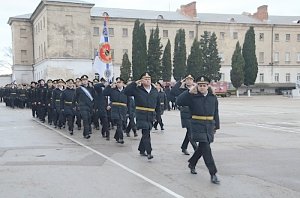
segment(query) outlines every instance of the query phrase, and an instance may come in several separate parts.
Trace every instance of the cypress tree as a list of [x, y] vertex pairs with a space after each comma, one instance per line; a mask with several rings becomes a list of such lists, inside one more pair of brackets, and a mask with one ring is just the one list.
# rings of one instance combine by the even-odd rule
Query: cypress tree
[[191, 52], [189, 56], [188, 55], [187, 64], [187, 70], [186, 75], [191, 74], [196, 77], [200, 76], [201, 74], [200, 72], [201, 58], [200, 43], [196, 40], [198, 39], [194, 39], [193, 43], [191, 47]]
[[254, 28], [251, 26], [246, 33], [242, 52], [245, 63], [244, 72], [244, 84], [247, 86], [256, 84], [255, 83], [256, 77], [257, 77], [258, 69], [258, 64], [256, 55], [255, 50], [256, 50], [255, 41], [255, 37]]
[[169, 38], [166, 46], [167, 47], [165, 47], [162, 59], [162, 77], [163, 81], [167, 82], [171, 81], [171, 77], [172, 75], [171, 70], [172, 70], [171, 53], [171, 46]]
[[200, 71], [201, 75], [204, 75], [208, 77], [208, 69], [210, 64], [209, 57], [209, 35], [207, 31], [206, 32], [205, 30], [203, 35], [201, 35], [200, 44], [200, 49], [201, 57], [202, 59], [201, 64], [199, 68], [199, 73]]
[[153, 83], [154, 82], [155, 82], [161, 79], [162, 79], [162, 69], [161, 60], [162, 50], [162, 46], [160, 42], [159, 34], [159, 30], [158, 25], [155, 30], [153, 29], [152, 28], [148, 44], [148, 70], [152, 76]]
[[243, 84], [244, 80], [244, 70], [245, 62], [241, 52], [241, 47], [239, 43], [240, 42], [237, 42], [236, 47], [231, 59], [231, 64], [232, 68], [230, 72], [230, 78], [233, 86], [237, 89]]
[[126, 53], [123, 54], [122, 64], [120, 70], [120, 77], [124, 79], [126, 82], [130, 79], [131, 71], [131, 63], [128, 57], [128, 54]]
[[185, 34], [185, 30], [183, 29], [179, 29], [175, 37], [174, 53], [173, 66], [173, 75], [175, 80], [178, 81], [182, 79], [185, 75], [186, 71], [186, 53]]
[[134, 81], [135, 79], [136, 81], [139, 76], [138, 74], [141, 73], [138, 71], [139, 67], [139, 39], [138, 41], [139, 35], [139, 31], [140, 23], [139, 19], [136, 19], [133, 30], [132, 35], [132, 63], [133, 77]]
[[133, 31], [132, 44], [132, 64], [133, 76], [133, 80], [138, 80], [140, 76], [143, 72], [147, 71], [147, 53], [146, 36], [144, 23], [140, 25], [140, 23], [138, 19], [135, 22]]
[[209, 61], [207, 77], [212, 80], [217, 81], [219, 81], [221, 77], [220, 70], [221, 66], [220, 61], [221, 63], [221, 57], [220, 59], [219, 54], [217, 46], [217, 38], [215, 33], [213, 32], [211, 36], [210, 36], [208, 49], [209, 51]]

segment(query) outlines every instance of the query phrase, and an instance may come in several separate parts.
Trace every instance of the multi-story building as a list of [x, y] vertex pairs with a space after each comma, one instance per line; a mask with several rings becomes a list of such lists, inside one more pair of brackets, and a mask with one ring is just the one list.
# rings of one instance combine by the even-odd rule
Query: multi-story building
[[187, 52], [189, 52], [194, 38], [200, 38], [204, 31], [215, 32], [217, 36], [219, 54], [222, 60], [221, 65], [222, 81], [230, 81], [231, 59], [237, 40], [243, 45], [245, 33], [253, 25], [256, 37], [256, 52], [259, 68], [256, 82], [260, 87], [261, 91], [268, 87], [291, 87], [300, 77], [300, 16], [276, 16], [268, 15], [267, 5], [259, 6], [255, 14], [245, 13], [240, 15], [234, 14], [218, 14], [196, 13], [196, 1], [183, 6], [175, 12], [163, 11], [135, 10], [97, 7], [93, 4], [77, 0], [42, 0], [33, 13], [9, 18], [8, 24], [11, 25], [12, 33], [13, 65], [13, 72], [18, 82], [27, 82], [44, 78], [72, 78], [77, 77], [84, 73], [93, 76], [92, 64], [97, 50], [105, 16], [109, 15], [108, 25], [114, 69], [114, 76], [118, 76], [123, 54], [127, 52], [131, 58], [132, 32], [135, 20], [138, 19], [145, 24], [147, 37], [148, 39], [151, 29], [158, 26], [160, 30], [161, 42], [165, 46], [169, 38], [173, 45], [176, 33], [179, 28], [185, 28]]

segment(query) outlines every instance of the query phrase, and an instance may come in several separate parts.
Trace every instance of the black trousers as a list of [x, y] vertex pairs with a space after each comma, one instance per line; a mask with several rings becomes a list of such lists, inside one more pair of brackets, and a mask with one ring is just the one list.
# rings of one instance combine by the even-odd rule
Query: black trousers
[[113, 120], [117, 127], [114, 137], [118, 142], [119, 139], [123, 139], [123, 121], [120, 119], [115, 119]]
[[79, 110], [76, 110], [75, 113], [76, 119], [76, 123], [77, 127], [81, 127], [81, 122], [82, 118]]
[[90, 110], [82, 109], [84, 110], [80, 110], [81, 117], [83, 121], [83, 136], [87, 136], [88, 135], [92, 132], [91, 123], [91, 112]]
[[53, 120], [53, 107], [52, 107], [48, 105], [47, 108], [47, 110], [48, 114], [47, 112], [48, 116], [48, 123], [51, 124], [52, 124]]
[[126, 133], [129, 133], [132, 129], [135, 134], [137, 129], [136, 127], [136, 124], [134, 120], [134, 118], [129, 118], [129, 122], [126, 128]]
[[151, 145], [150, 130], [148, 129], [142, 129], [142, 137], [140, 141], [138, 149], [141, 152], [139, 153], [144, 153], [146, 150], [147, 154], [151, 154], [152, 149]]
[[194, 150], [198, 149], [197, 148], [197, 144], [196, 142], [192, 140], [191, 135], [191, 128], [187, 128], [186, 134], [182, 144], [181, 147], [182, 150], [186, 150], [188, 148], [188, 144], [191, 143], [191, 146], [192, 144]]
[[156, 121], [155, 121], [153, 126], [155, 127], [153, 128], [157, 128], [158, 123], [162, 129], [164, 125], [164, 123], [163, 125], [161, 114], [156, 114]]
[[70, 114], [66, 113], [65, 115], [68, 127], [68, 131], [72, 131], [73, 133], [74, 126], [74, 122], [75, 116], [72, 114]]
[[203, 158], [207, 168], [208, 168], [210, 174], [213, 175], [217, 173], [217, 171], [213, 157], [211, 151], [210, 143], [206, 142], [199, 142], [198, 148], [197, 149], [194, 153], [193, 155], [188, 161], [191, 165], [192, 166], [196, 166], [197, 163], [199, 159], [203, 156]]

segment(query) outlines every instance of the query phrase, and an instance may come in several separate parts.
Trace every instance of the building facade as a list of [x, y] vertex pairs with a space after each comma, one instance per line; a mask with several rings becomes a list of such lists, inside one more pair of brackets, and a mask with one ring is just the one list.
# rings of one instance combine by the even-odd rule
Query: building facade
[[273, 16], [268, 14], [267, 5], [259, 6], [255, 14], [245, 13], [240, 15], [234, 14], [214, 14], [196, 13], [196, 1], [183, 6], [175, 12], [161, 11], [135, 10], [97, 7], [93, 4], [77, 0], [42, 0], [33, 13], [9, 18], [8, 22], [12, 30], [13, 72], [16, 77], [17, 82], [28, 82], [32, 80], [55, 78], [73, 78], [85, 74], [93, 76], [95, 72], [92, 68], [93, 61], [97, 50], [102, 30], [104, 17], [108, 14], [109, 18], [108, 25], [114, 69], [114, 76], [119, 76], [122, 58], [125, 51], [131, 59], [132, 39], [132, 33], [135, 19], [140, 19], [141, 23], [145, 23], [146, 33], [148, 39], [152, 28], [159, 27], [162, 45], [165, 46], [169, 38], [171, 42], [172, 52], [176, 31], [181, 28], [185, 29], [188, 55], [194, 39], [200, 38], [204, 31], [215, 32], [217, 36], [219, 54], [222, 60], [221, 65], [222, 81], [230, 82], [231, 59], [237, 40], [243, 45], [245, 33], [250, 26], [254, 27], [256, 38], [256, 52], [259, 68], [256, 83], [262, 87], [291, 87], [300, 77], [300, 16]]

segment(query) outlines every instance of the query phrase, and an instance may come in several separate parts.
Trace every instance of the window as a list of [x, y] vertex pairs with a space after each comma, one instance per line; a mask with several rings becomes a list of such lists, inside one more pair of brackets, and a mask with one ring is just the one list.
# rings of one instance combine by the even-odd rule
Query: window
[[286, 82], [290, 82], [290, 73], [286, 73]]
[[221, 73], [221, 76], [220, 81], [225, 81], [225, 73]]
[[127, 28], [123, 28], [122, 31], [123, 32], [122, 35], [124, 37], [128, 37], [128, 29]]
[[46, 58], [46, 43], [44, 41], [44, 55]]
[[264, 33], [260, 33], [259, 36], [259, 41], [263, 41], [264, 39]]
[[94, 60], [95, 58], [98, 54], [98, 49], [96, 48], [94, 48]]
[[278, 64], [279, 60], [279, 52], [274, 52], [274, 62], [277, 62]]
[[259, 63], [264, 63], [264, 52], [259, 52]]
[[73, 40], [66, 40], [66, 47], [69, 48], [73, 49]]
[[66, 19], [66, 21], [68, 24], [72, 24], [73, 22], [73, 16], [71, 15], [65, 15]]
[[164, 19], [163, 15], [158, 15], [157, 19], [163, 20]]
[[38, 23], [38, 32], [40, 32], [40, 23]]
[[279, 82], [279, 73], [275, 73], [274, 80], [275, 82]]
[[123, 49], [123, 54], [126, 54], [124, 53], [128, 54], [128, 49]]
[[41, 44], [41, 55], [43, 60], [44, 56], [43, 51], [44, 47], [43, 49], [43, 44]]
[[45, 29], [45, 17], [43, 17], [43, 23]]
[[220, 32], [220, 39], [223, 40], [225, 39], [225, 32]]
[[22, 28], [20, 30], [20, 38], [27, 38], [26, 31], [26, 29]]
[[286, 40], [287, 42], [290, 41], [290, 34], [286, 34]]
[[238, 32], [233, 32], [233, 39], [238, 39]]
[[21, 62], [23, 63], [27, 62], [27, 50], [21, 50]]
[[108, 28], [109, 32], [109, 36], [113, 37], [114, 35], [114, 28]]
[[279, 41], [279, 34], [277, 32], [275, 35], [275, 39], [274, 37], [275, 41]]
[[93, 27], [93, 35], [95, 36], [99, 36], [99, 27]]
[[111, 49], [110, 51], [112, 60], [113, 62], [115, 57], [114, 53], [114, 49]]
[[300, 81], [300, 73], [297, 73], [297, 81]]
[[290, 52], [286, 52], [285, 55], [285, 62], [288, 63], [290, 62]]
[[259, 76], [260, 82], [261, 83], [265, 82], [264, 81], [264, 74], [262, 73], [261, 72]]
[[190, 39], [194, 39], [194, 31], [189, 31], [189, 37]]
[[163, 30], [163, 36], [164, 38], [168, 38], [168, 30]]
[[299, 43], [300, 39], [300, 34], [297, 34], [297, 40]]
[[300, 62], [300, 52], [298, 52], [297, 55], [297, 62]]
[[223, 52], [219, 52], [219, 55], [218, 55], [220, 59], [221, 62], [224, 62], [225, 61], [224, 57], [224, 53]]

